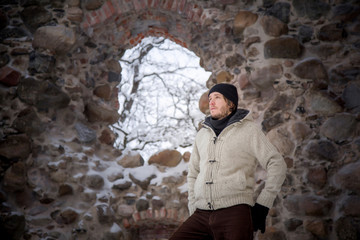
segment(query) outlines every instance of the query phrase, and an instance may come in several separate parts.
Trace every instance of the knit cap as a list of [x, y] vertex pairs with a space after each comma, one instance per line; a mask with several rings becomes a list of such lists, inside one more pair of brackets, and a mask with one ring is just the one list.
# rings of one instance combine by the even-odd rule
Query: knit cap
[[226, 98], [232, 102], [233, 102], [237, 110], [238, 102], [238, 95], [236, 87], [233, 85], [224, 83], [220, 83], [213, 86], [210, 90], [208, 96], [213, 92], [218, 92], [220, 93]]

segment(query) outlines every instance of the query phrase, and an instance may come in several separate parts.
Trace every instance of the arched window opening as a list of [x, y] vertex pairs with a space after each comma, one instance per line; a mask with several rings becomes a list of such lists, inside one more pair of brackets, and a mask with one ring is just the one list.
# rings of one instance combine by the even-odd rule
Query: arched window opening
[[181, 152], [191, 147], [199, 123], [204, 116], [200, 111], [198, 107], [200, 96], [207, 90], [206, 83], [211, 73], [199, 66], [199, 57], [187, 49], [165, 38], [147, 37], [135, 47], [126, 51], [120, 60], [122, 68], [122, 80], [119, 86], [120, 120], [112, 126], [114, 131], [118, 136], [114, 146], [125, 151], [138, 151], [146, 161], [153, 154], [164, 149], [176, 149]]

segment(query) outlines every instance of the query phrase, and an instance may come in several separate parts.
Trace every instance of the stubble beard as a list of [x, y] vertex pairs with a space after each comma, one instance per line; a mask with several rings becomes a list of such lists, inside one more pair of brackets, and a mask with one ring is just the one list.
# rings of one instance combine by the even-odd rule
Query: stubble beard
[[229, 108], [225, 107], [224, 105], [221, 109], [220, 107], [220, 111], [219, 114], [213, 116], [213, 115], [210, 116], [214, 119], [220, 120], [226, 117], [231, 113]]

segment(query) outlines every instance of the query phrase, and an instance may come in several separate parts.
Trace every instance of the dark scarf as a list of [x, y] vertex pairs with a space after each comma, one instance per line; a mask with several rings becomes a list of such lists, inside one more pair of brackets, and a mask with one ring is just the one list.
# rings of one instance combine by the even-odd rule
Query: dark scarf
[[216, 135], [217, 137], [221, 132], [227, 125], [230, 119], [235, 113], [237, 111], [234, 111], [226, 117], [222, 119], [218, 120], [219, 119], [212, 119], [214, 118], [210, 117], [210, 124]]

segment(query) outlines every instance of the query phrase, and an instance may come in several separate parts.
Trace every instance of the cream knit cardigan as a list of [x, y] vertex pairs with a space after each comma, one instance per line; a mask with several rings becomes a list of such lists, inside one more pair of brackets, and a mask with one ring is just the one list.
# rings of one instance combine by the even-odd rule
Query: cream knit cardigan
[[[205, 125], [201, 129], [197, 134], [190, 159], [187, 179], [188, 181], [188, 189], [189, 211], [191, 216], [197, 208], [207, 210], [214, 210], [228, 207], [240, 204], [248, 204], [253, 206], [255, 202], [267, 207], [271, 208], [276, 197], [284, 181], [287, 168], [282, 156], [270, 142], [258, 126], [252, 120], [249, 113], [246, 117], [228, 126], [221, 132], [217, 138], [214, 132], [209, 126]], [[266, 170], [267, 176], [265, 186], [255, 201], [254, 199], [254, 187], [255, 183], [254, 174], [258, 162]]]

